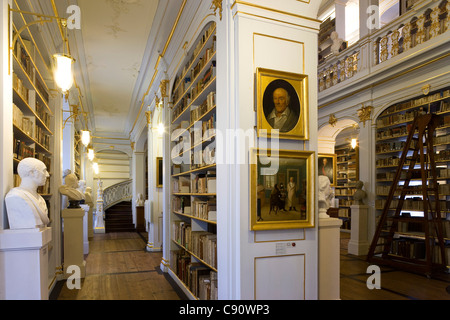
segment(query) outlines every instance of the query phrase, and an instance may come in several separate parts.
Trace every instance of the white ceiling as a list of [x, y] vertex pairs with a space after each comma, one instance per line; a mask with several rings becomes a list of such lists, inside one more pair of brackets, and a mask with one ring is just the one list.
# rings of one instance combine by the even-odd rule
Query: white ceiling
[[83, 56], [81, 61], [85, 61], [84, 71], [86, 70], [89, 86], [89, 92], [93, 113], [91, 120], [96, 134], [112, 135], [125, 134], [127, 120], [133, 119], [132, 109], [133, 93], [140, 70], [153, 21], [159, 0], [78, 0], [82, 17], [81, 29], [84, 52], [78, 52], [78, 56]]

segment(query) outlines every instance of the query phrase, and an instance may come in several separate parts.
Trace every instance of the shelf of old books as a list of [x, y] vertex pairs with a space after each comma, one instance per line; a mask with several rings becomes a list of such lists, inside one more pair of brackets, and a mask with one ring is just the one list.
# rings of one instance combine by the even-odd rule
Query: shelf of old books
[[354, 150], [349, 143], [348, 144], [340, 145], [335, 147], [336, 158], [337, 160], [336, 166], [337, 170], [336, 176], [337, 184], [335, 187], [335, 197], [339, 202], [338, 216], [343, 222], [341, 229], [344, 230], [351, 230], [351, 205], [353, 205], [353, 195], [356, 190], [355, 184], [359, 179], [359, 149], [357, 146]]
[[191, 299], [208, 300], [217, 300], [217, 246], [216, 175], [215, 150], [216, 106], [215, 98], [216, 84], [216, 46], [215, 23], [210, 23], [200, 34], [192, 49], [188, 53], [183, 65], [174, 81], [172, 93], [173, 106], [171, 116], [171, 183], [170, 187], [171, 197], [171, 245], [170, 268], [175, 279]]
[[[13, 151], [14, 187], [18, 187], [21, 181], [17, 171], [17, 167], [21, 160], [30, 157], [36, 158], [44, 162], [49, 172], [51, 172], [52, 164], [51, 140], [53, 135], [51, 128], [53, 114], [49, 106], [50, 97], [41, 73], [40, 73], [35, 61], [35, 57], [36, 47], [34, 42], [23, 38], [19, 36], [12, 52], [13, 106]], [[48, 201], [52, 195], [51, 178], [46, 181], [45, 186], [39, 187], [38, 192]]]
[[[437, 181], [439, 185], [439, 192], [440, 212], [443, 223], [445, 246], [446, 246], [447, 264], [449, 264], [450, 252], [450, 87], [420, 97], [392, 105], [385, 110], [377, 119], [376, 142], [376, 204], [377, 218], [379, 218], [385, 205], [406, 141], [411, 126], [415, 117], [421, 114], [431, 113], [439, 115], [439, 122], [437, 126], [433, 142], [437, 173]], [[418, 223], [424, 218], [423, 211], [423, 202], [420, 195], [412, 193], [404, 199], [399, 225], [400, 229], [393, 244], [392, 254], [409, 258], [413, 255], [417, 259], [424, 259], [424, 236], [423, 223]], [[392, 213], [397, 206], [399, 194], [395, 194], [391, 203]], [[419, 186], [423, 185], [421, 179], [412, 179], [410, 185]], [[399, 184], [403, 183], [405, 177], [401, 177]], [[407, 156], [411, 156], [413, 151], [409, 151]], [[404, 165], [408, 165], [407, 159]]]

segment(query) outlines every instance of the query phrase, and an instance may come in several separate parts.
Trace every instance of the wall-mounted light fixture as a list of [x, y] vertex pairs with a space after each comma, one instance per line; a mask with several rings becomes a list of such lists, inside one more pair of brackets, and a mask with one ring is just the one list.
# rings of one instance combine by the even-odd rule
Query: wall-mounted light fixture
[[91, 138], [90, 131], [81, 131], [81, 140], [82, 144], [86, 147], [88, 147], [91, 141]]
[[357, 139], [353, 138], [351, 141], [351, 145], [352, 149], [355, 149], [357, 146]]
[[11, 8], [9, 5], [9, 13], [14, 12], [23, 14], [28, 15], [32, 15], [37, 17], [37, 19], [25, 25], [19, 29], [10, 43], [10, 54], [14, 49], [18, 38], [23, 31], [27, 29], [32, 25], [37, 24], [41, 24], [51, 22], [55, 20], [60, 23], [64, 30], [63, 49], [63, 53], [53, 55], [55, 64], [54, 75], [56, 84], [60, 87], [63, 93], [67, 93], [73, 85], [73, 79], [72, 64], [74, 63], [74, 59], [70, 55], [65, 53], [65, 47], [68, 40], [67, 37], [67, 19], [59, 17], [54, 16], [50, 16], [32, 12], [28, 12]]
[[93, 161], [95, 157], [94, 149], [91, 147], [89, 147], [88, 150], [88, 159], [91, 161]]

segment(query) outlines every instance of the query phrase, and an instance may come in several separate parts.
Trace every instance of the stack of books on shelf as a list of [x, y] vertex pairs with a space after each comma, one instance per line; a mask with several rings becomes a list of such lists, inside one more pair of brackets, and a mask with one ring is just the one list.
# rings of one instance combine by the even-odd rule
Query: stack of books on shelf
[[190, 197], [186, 197], [182, 196], [184, 197], [173, 197], [172, 200], [172, 207], [174, 212], [179, 213], [186, 214], [190, 214], [191, 212]]
[[206, 231], [191, 231], [191, 240], [190, 251], [197, 257], [208, 264], [210, 266], [217, 269], [217, 235]]
[[206, 201], [194, 200], [192, 204], [192, 215], [197, 218], [210, 221], [217, 221], [216, 201], [214, 200]]
[[28, 103], [29, 99], [29, 89], [24, 86], [22, 79], [21, 79], [16, 75], [18, 74], [13, 73], [13, 88], [19, 95], [24, 101]]
[[209, 111], [215, 106], [215, 99], [216, 93], [214, 92], [210, 92], [204, 102], [199, 106], [192, 109], [190, 113], [191, 113], [191, 125], [194, 123]]
[[45, 132], [41, 127], [37, 126], [36, 127], [36, 132], [35, 136], [38, 143], [42, 145], [44, 148], [49, 149], [50, 147], [50, 136], [47, 134]]
[[13, 155], [15, 159], [22, 160], [26, 158], [33, 157], [34, 157], [35, 148], [29, 146], [23, 141], [14, 138], [14, 150]]
[[45, 107], [38, 101], [36, 101], [36, 113], [40, 119], [45, 125], [48, 129], [50, 126], [50, 114], [45, 111]]
[[177, 276], [186, 286], [194, 296], [201, 300], [218, 300], [217, 279], [217, 273], [199, 263], [192, 262], [191, 257], [185, 250], [171, 251], [171, 262], [172, 260], [171, 268]]

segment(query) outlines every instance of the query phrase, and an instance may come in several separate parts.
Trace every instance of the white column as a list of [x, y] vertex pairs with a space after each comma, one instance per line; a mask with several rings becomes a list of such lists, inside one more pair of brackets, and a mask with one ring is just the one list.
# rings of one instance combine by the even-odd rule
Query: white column
[[348, 253], [354, 255], [360, 256], [361, 255], [367, 255], [370, 245], [371, 240], [369, 240], [368, 229], [368, 211], [369, 207], [366, 205], [352, 205], [351, 208], [351, 238], [348, 245]]
[[83, 222], [85, 215], [85, 210], [81, 208], [77, 209], [66, 209], [62, 211], [62, 216], [64, 223], [64, 275], [67, 277], [74, 275], [73, 270], [68, 272], [68, 268], [75, 266], [79, 268], [79, 273], [77, 274], [80, 278], [84, 278], [86, 273], [86, 262], [84, 259], [84, 243], [83, 239], [84, 235], [84, 226]]
[[133, 175], [133, 197], [132, 202], [133, 218], [133, 222], [137, 228], [136, 211], [136, 200], [139, 193], [145, 195], [145, 152], [134, 151], [132, 159]]
[[343, 220], [331, 218], [326, 219], [319, 219], [319, 296], [319, 300], [340, 300], [340, 228]]
[[[10, 0], [6, 1], [2, 1], [0, 5], [0, 67], [0, 142], [1, 146], [0, 151], [0, 168], [1, 172], [0, 185], [0, 195], [2, 200], [13, 186], [13, 139], [12, 134], [13, 130], [12, 103], [12, 65], [8, 41], [9, 40], [8, 33], [11, 30], [8, 25], [8, 19], [9, 11], [8, 6], [13, 1]], [[0, 205], [0, 229], [5, 229], [8, 225], [6, 212], [2, 201]], [[0, 270], [0, 278], [3, 273]]]
[[335, 29], [338, 34], [338, 37], [341, 39], [346, 40], [346, 4], [348, 0], [335, 0]]
[[86, 204], [87, 205], [81, 205], [81, 208], [84, 210], [85, 214], [83, 218], [83, 252], [85, 255], [89, 254], [89, 238], [88, 223], [90, 206]]
[[359, 0], [360, 28], [359, 26], [360, 34], [360, 39], [361, 39], [379, 29], [379, 14], [379, 0]]
[[170, 192], [171, 180], [171, 145], [169, 127], [170, 120], [169, 111], [169, 107], [165, 100], [163, 112], [162, 119], [166, 129], [163, 135], [163, 170], [164, 174], [163, 183], [163, 228], [162, 233], [163, 251], [163, 255], [161, 263], [161, 269], [166, 272], [168, 272], [171, 241], [170, 236], [170, 220], [169, 218], [171, 214]]

